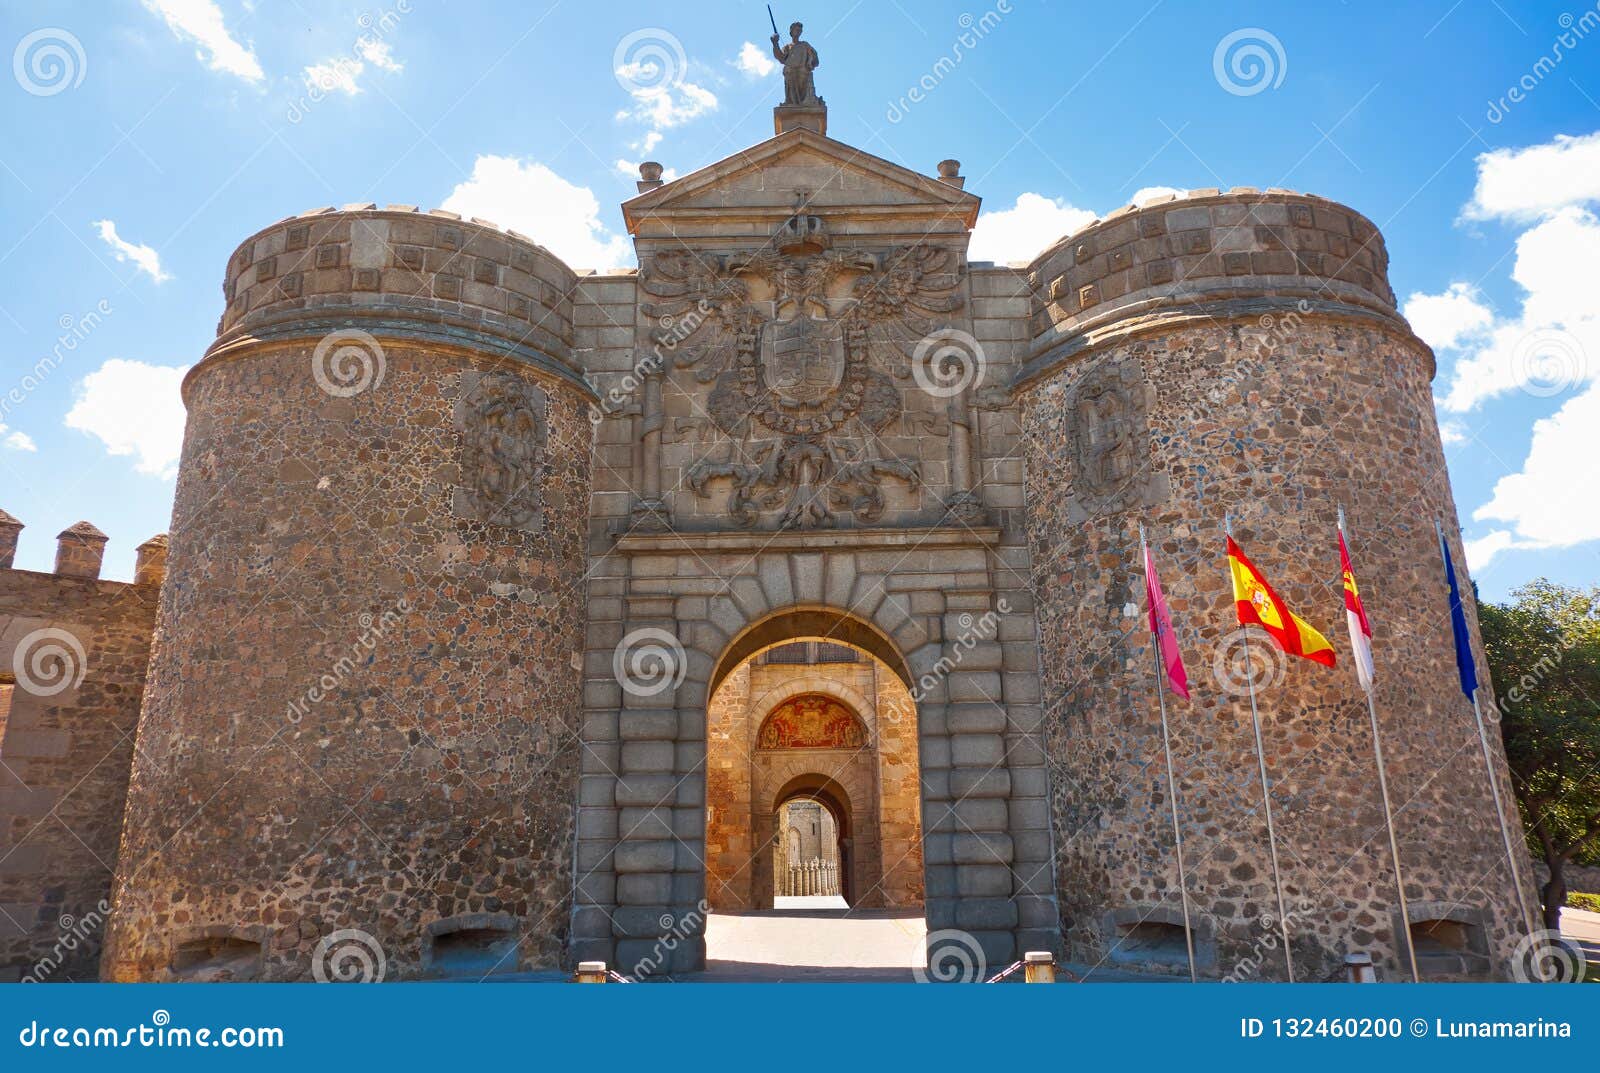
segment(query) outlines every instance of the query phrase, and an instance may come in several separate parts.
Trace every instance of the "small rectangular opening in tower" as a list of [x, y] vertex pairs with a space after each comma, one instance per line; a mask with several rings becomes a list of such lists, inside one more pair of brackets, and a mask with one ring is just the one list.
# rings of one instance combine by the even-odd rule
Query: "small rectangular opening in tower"
[[176, 947], [171, 965], [172, 974], [179, 979], [219, 982], [256, 980], [260, 975], [261, 945], [257, 942], [234, 936], [202, 936], [182, 941]]
[[496, 927], [469, 927], [437, 935], [433, 939], [431, 964], [434, 974], [449, 976], [477, 976], [517, 971], [519, 965], [516, 951], [518, 938], [514, 930]]
[[1113, 960], [1128, 962], [1143, 962], [1167, 965], [1186, 965], [1188, 956], [1184, 928], [1178, 924], [1147, 920], [1119, 926], [1119, 937]]

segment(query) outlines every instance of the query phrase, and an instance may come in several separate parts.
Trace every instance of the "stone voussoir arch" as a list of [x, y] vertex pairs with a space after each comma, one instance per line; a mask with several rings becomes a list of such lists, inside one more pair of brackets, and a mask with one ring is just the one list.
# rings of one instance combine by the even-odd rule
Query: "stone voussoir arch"
[[[686, 672], [678, 694], [679, 705], [704, 704], [729, 672], [747, 659], [777, 645], [805, 637], [851, 645], [879, 659], [911, 689], [919, 676], [936, 675], [944, 651], [933, 632], [908, 611], [909, 601], [883, 599], [864, 612], [862, 605], [841, 607], [823, 603], [774, 604], [760, 585], [740, 593], [736, 584], [729, 593], [710, 598], [709, 620], [685, 631]], [[936, 684], [921, 695], [923, 701], [942, 700], [942, 689]]]
[[[606, 675], [591, 674], [583, 744], [589, 760], [579, 791], [572, 957], [604, 959], [624, 969], [650, 960], [664, 938], [657, 921], [707, 913], [708, 705], [726, 677], [749, 658], [775, 645], [800, 639], [827, 639], [861, 649], [881, 660], [910, 692], [919, 762], [924, 906], [929, 930], [967, 929], [996, 962], [1059, 943], [1049, 858], [1046, 774], [1036, 724], [1037, 682], [1027, 650], [1035, 633], [1027, 601], [998, 589], [1000, 556], [984, 535], [946, 533], [923, 546], [830, 534], [811, 543], [783, 533], [748, 551], [727, 537], [692, 543], [686, 534], [621, 537], [615, 616], [591, 623], [588, 666], [610, 672], [620, 641], [646, 630], [670, 632], [681, 647], [681, 675], [671, 691], [640, 696]], [[699, 928], [676, 943], [663, 972], [693, 971], [705, 964], [704, 932]], [[1006, 638], [991, 633], [968, 645], [973, 617], [994, 610], [1011, 617]]]

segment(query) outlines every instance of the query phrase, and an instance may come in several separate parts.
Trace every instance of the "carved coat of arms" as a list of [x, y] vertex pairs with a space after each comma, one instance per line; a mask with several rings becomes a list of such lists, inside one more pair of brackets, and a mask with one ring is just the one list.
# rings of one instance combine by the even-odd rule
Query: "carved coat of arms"
[[454, 513], [459, 517], [526, 531], [537, 529], [542, 517], [541, 489], [546, 441], [546, 399], [541, 389], [511, 372], [463, 372], [460, 393], [455, 409], [455, 424], [461, 439], [460, 480], [453, 502]]
[[1167, 494], [1165, 476], [1149, 469], [1147, 394], [1138, 362], [1124, 359], [1104, 362], [1089, 369], [1075, 388], [1069, 401], [1072, 459], [1074, 469], [1071, 502], [1086, 516], [1118, 512], [1157, 502]]
[[822, 694], [804, 694], [784, 702], [764, 719], [757, 735], [757, 748], [763, 750], [792, 749], [859, 749], [867, 744], [867, 732], [858, 718], [844, 705]]
[[806, 249], [797, 253], [766, 249], [750, 254], [720, 256], [680, 250], [655, 255], [641, 275], [641, 287], [657, 301], [643, 310], [663, 326], [656, 342], [671, 339], [677, 366], [692, 367], [698, 381], [714, 384], [707, 404], [709, 421], [721, 435], [722, 460], [704, 459], [689, 469], [686, 482], [697, 495], [709, 495], [712, 482], [730, 481], [729, 513], [737, 525], [753, 526], [763, 511], [781, 509], [778, 525], [787, 529], [836, 525], [839, 513], [869, 523], [886, 507], [883, 480], [894, 479], [914, 488], [921, 482], [917, 463], [883, 450], [880, 433], [901, 414], [901, 392], [883, 366], [904, 370], [915, 343], [961, 306], [956, 251], [941, 247], [916, 245], [871, 252]]

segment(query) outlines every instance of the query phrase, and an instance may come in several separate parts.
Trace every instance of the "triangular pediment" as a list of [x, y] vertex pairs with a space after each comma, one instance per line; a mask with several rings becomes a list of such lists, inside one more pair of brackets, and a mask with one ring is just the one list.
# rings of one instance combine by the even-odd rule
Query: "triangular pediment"
[[622, 212], [629, 232], [638, 235], [640, 223], [649, 218], [665, 219], [719, 215], [764, 217], [792, 213], [800, 194], [811, 212], [888, 212], [898, 215], [927, 215], [959, 219], [970, 229], [976, 220], [980, 199], [954, 185], [914, 171], [809, 130], [796, 128], [622, 203]]

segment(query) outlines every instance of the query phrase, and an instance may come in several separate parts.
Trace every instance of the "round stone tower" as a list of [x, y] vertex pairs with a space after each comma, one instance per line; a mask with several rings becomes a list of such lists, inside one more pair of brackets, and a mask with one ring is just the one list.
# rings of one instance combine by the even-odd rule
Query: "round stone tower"
[[1296, 978], [1321, 979], [1337, 971], [1345, 953], [1370, 952], [1391, 979], [1408, 976], [1365, 700], [1349, 662], [1334, 525], [1343, 505], [1357, 574], [1375, 631], [1379, 713], [1411, 917], [1424, 976], [1501, 977], [1523, 926], [1496, 821], [1471, 707], [1457, 688], [1434, 519], [1443, 520], [1460, 566], [1453, 505], [1431, 396], [1434, 356], [1396, 312], [1381, 235], [1364, 216], [1324, 199], [1280, 190], [1202, 190], [1123, 209], [1054, 244], [1030, 266], [1035, 301], [1030, 362], [1018, 379], [1031, 547], [1045, 686], [1061, 916], [1070, 958], [1183, 972], [1185, 947], [1139, 552], [1141, 522], [1155, 551], [1191, 681], [1192, 703], [1168, 697], [1200, 975], [1215, 978], [1283, 978], [1285, 970], [1248, 705], [1245, 659], [1223, 550], [1226, 515], [1240, 544], [1295, 611], [1330, 638], [1341, 662], [1334, 670], [1282, 655], [1259, 632], [1251, 639]]
[[570, 356], [573, 271], [528, 239], [446, 213], [366, 206], [289, 217], [244, 241], [228, 264], [219, 337], [184, 382], [188, 419], [149, 685], [145, 696], [104, 970], [111, 979], [409, 977], [556, 967], [570, 912], [572, 814], [585, 610], [584, 549], [590, 481], [592, 395]]

